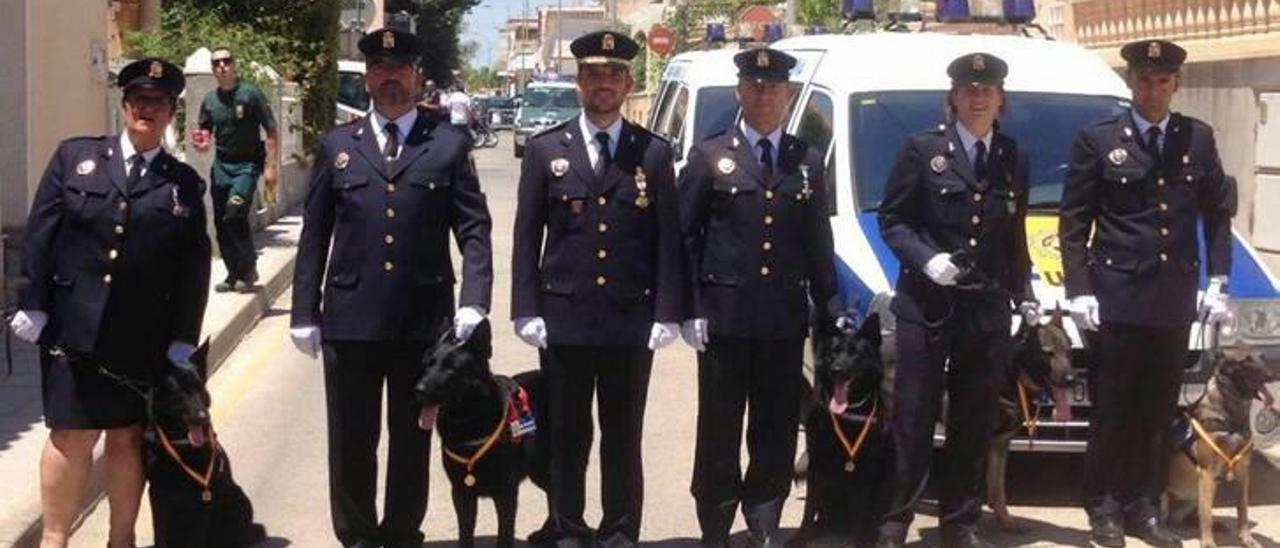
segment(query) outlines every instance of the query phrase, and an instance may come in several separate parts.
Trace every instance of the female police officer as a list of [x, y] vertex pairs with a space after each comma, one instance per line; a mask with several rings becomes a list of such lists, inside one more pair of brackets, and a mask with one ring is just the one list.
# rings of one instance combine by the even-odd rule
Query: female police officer
[[104, 486], [110, 506], [109, 548], [134, 545], [134, 526], [144, 482], [140, 448], [145, 401], [126, 385], [132, 379], [147, 380], [154, 368], [188, 360], [195, 348], [207, 300], [211, 258], [202, 198], [203, 182], [193, 169], [164, 152], [160, 142], [185, 82], [181, 69], [161, 59], [143, 59], [124, 67], [117, 82], [125, 89], [121, 110], [126, 132], [119, 135], [69, 139], [59, 145], [39, 185], [29, 217], [23, 267], [30, 284], [11, 326], [20, 338], [40, 345], [45, 422], [51, 430], [41, 463], [44, 548], [65, 546], [89, 478], [92, 450], [102, 431], [106, 431]]
[[1030, 285], [1030, 263], [1024, 235], [1029, 162], [1014, 140], [996, 130], [996, 120], [1004, 105], [1003, 81], [1008, 67], [1001, 59], [985, 53], [973, 53], [956, 58], [947, 69], [952, 81], [947, 103], [954, 122], [909, 137], [892, 170], [878, 217], [883, 237], [902, 264], [892, 308], [897, 317], [897, 368], [895, 376], [893, 426], [897, 456], [893, 504], [881, 528], [880, 547], [902, 546], [929, 466], [942, 389], [947, 388], [950, 408], [940, 478], [941, 527], [944, 547], [988, 547], [976, 533], [981, 507], [979, 488], [998, 392], [1000, 363], [1008, 359], [1012, 305], [1017, 304], [1026, 321], [1039, 320]]

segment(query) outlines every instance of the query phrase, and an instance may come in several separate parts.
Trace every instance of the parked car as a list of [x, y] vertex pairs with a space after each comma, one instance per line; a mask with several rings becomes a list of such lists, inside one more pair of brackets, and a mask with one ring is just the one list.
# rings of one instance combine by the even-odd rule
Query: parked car
[[531, 135], [576, 116], [581, 110], [580, 100], [575, 85], [565, 82], [534, 82], [527, 86], [516, 117], [516, 124], [514, 132], [514, 157], [522, 157], [525, 144]]
[[490, 129], [513, 129], [516, 123], [517, 105], [513, 98], [505, 96], [489, 96], [478, 99], [480, 113], [488, 123]]
[[364, 116], [368, 113], [370, 106], [370, 99], [365, 86], [365, 63], [361, 61], [338, 60], [338, 80], [336, 114], [335, 123], [344, 124]]

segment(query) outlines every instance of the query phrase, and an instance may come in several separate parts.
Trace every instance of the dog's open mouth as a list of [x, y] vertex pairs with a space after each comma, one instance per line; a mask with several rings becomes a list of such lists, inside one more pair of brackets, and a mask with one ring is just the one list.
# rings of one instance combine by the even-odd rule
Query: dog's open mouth
[[848, 379], [844, 379], [835, 383], [832, 388], [832, 393], [828, 405], [829, 411], [835, 414], [842, 414], [848, 407], [848, 392], [851, 381]]
[[190, 445], [194, 447], [202, 447], [206, 441], [206, 434], [203, 426], [195, 424], [188, 425], [187, 434], [187, 439]]
[[422, 405], [420, 412], [418, 422], [419, 427], [423, 430], [428, 431], [434, 430], [440, 405]]

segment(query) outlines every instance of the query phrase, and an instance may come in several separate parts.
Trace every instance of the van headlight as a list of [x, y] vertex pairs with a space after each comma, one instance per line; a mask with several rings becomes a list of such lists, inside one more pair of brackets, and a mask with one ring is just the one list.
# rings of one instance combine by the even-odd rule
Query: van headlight
[[1273, 343], [1280, 342], [1280, 300], [1270, 299], [1244, 299], [1230, 301], [1234, 320], [1224, 327], [1223, 333], [1226, 337], [1252, 343]]

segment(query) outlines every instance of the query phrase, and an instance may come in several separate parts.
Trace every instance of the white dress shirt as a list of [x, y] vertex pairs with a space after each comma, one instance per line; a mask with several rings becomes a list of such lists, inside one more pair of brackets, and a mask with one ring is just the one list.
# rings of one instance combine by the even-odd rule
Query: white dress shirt
[[775, 170], [779, 165], [780, 154], [779, 154], [782, 131], [781, 125], [774, 129], [771, 133], [766, 136], [757, 131], [743, 120], [739, 124], [739, 128], [752, 148], [755, 159], [759, 162], [761, 158], [763, 150], [759, 143], [762, 138], [767, 139], [770, 143], [772, 147], [772, 156]]
[[[129, 138], [127, 132], [122, 132], [120, 137], [121, 143], [121, 158], [124, 164], [126, 175], [132, 167], [131, 162], [132, 157], [138, 153]], [[145, 151], [141, 152], [144, 162], [141, 173], [145, 177], [149, 170], [151, 163], [161, 151], [161, 146], [157, 146]]]
[[[418, 116], [417, 108], [413, 108], [393, 121], [398, 128], [398, 139], [399, 147], [396, 153], [397, 158], [402, 150], [407, 137], [415, 124]], [[385, 126], [389, 120], [374, 108], [369, 116], [376, 141], [378, 150], [382, 151], [385, 147], [388, 139], [388, 135]]]
[[976, 144], [980, 142], [984, 143], [989, 159], [991, 151], [991, 144], [994, 131], [990, 130], [981, 138], [974, 135], [965, 127], [963, 123], [957, 122], [955, 126], [963, 148], [969, 161], [971, 166], [976, 166], [976, 157], [977, 153]]
[[598, 128], [584, 115], [579, 115], [579, 122], [580, 130], [586, 143], [589, 160], [592, 167], [596, 166], [601, 153], [601, 146], [595, 135], [602, 131], [609, 135], [610, 157], [615, 159], [620, 137], [622, 125], [622, 117], [618, 117], [608, 128]]
[[1161, 132], [1156, 144], [1161, 151], [1167, 136], [1167, 128], [1171, 115], [1167, 113], [1165, 117], [1158, 123], [1153, 123], [1145, 119], [1136, 109], [1132, 109], [1131, 112], [1138, 134], [1143, 145], [1148, 145], [1148, 140], [1147, 131], [1154, 126], [1160, 128]]

